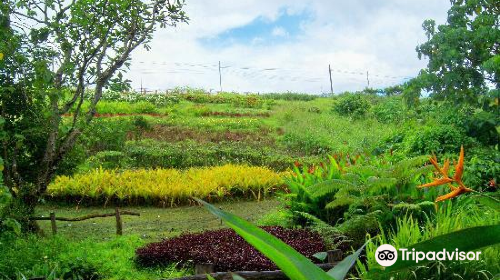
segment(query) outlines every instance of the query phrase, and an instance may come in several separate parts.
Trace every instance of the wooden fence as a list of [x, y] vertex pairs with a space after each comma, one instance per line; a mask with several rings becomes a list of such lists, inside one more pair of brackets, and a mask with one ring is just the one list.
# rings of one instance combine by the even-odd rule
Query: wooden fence
[[123, 223], [121, 217], [123, 215], [140, 216], [140, 213], [129, 211], [123, 210], [119, 210], [119, 208], [116, 208], [114, 213], [96, 214], [91, 214], [79, 217], [71, 218], [60, 217], [56, 217], [55, 212], [50, 212], [49, 217], [30, 217], [31, 220], [50, 220], [51, 222], [52, 233], [53, 235], [57, 234], [57, 226], [56, 221], [68, 221], [75, 222], [82, 221], [95, 218], [110, 217], [115, 216], [116, 222], [116, 235], [122, 235], [123, 227]]

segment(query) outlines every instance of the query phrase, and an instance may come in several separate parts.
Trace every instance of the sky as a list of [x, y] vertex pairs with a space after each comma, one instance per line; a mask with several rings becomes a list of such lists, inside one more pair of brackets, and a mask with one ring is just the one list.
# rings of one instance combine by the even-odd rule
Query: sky
[[[415, 47], [427, 40], [421, 26], [425, 19], [434, 19], [439, 24], [445, 22], [450, 4], [448, 0], [278, 0], [247, 0], [243, 1], [225, 0], [186, 0], [184, 9], [190, 19], [189, 23], [157, 30], [150, 45], [150, 52], [143, 48], [137, 49], [132, 55], [132, 63], [126, 77], [131, 80], [133, 89], [164, 90], [180, 87], [202, 88], [210, 92], [228, 91], [260, 93], [277, 92], [300, 92], [317, 94], [330, 92], [329, 65], [332, 71], [332, 83], [334, 93], [361, 90], [367, 87], [380, 88], [401, 83], [416, 75], [428, 62], [418, 59]], [[219, 61], [221, 68], [221, 82], [219, 75]]]

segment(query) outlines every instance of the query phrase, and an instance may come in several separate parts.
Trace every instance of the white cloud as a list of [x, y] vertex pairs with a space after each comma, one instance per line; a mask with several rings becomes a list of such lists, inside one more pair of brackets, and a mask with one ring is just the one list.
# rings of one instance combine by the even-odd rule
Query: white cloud
[[[302, 1], [266, 0], [238, 1], [224, 0], [218, 1], [187, 0], [186, 12], [191, 19], [189, 24], [157, 31], [151, 44], [151, 51], [139, 50], [133, 54], [131, 70], [128, 75], [136, 89], [142, 83], [145, 88], [162, 90], [179, 86], [200, 87], [219, 90], [218, 61], [229, 68], [222, 69], [223, 89], [245, 92], [296, 91], [317, 93], [329, 90], [328, 63], [334, 68], [333, 77], [334, 91], [359, 90], [366, 86], [366, 71], [370, 72], [370, 85], [378, 88], [402, 81], [403, 77], [416, 75], [427, 62], [418, 60], [415, 50], [416, 44], [426, 41], [421, 25], [424, 20], [430, 18], [436, 19], [439, 23], [444, 22], [449, 5], [448, 1], [424, 0], [324, 1], [320, 0]], [[247, 45], [235, 43], [223, 48], [215, 48], [203, 45], [199, 38], [215, 38], [225, 31], [248, 24], [260, 16], [274, 21], [284, 9], [291, 14], [306, 10], [313, 15], [311, 21], [302, 24], [302, 33], [281, 43], [256, 43], [261, 38], [254, 38], [254, 43]], [[285, 28], [275, 28], [271, 33], [276, 36], [287, 35]], [[262, 70], [265, 68], [279, 68], [276, 70]]]
[[275, 27], [272, 31], [272, 35], [276, 37], [287, 37], [289, 35], [287, 31], [282, 27]]

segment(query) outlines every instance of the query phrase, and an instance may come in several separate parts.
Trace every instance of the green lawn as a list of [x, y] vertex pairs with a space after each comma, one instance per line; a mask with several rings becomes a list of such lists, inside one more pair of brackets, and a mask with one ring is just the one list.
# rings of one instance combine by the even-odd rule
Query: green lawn
[[[195, 232], [225, 227], [222, 223], [201, 206], [185, 206], [173, 208], [138, 207], [123, 207], [119, 209], [139, 212], [141, 216], [123, 216], [123, 235], [129, 235], [133, 234], [141, 236], [145, 241], [157, 241], [162, 238], [174, 236], [186, 231]], [[58, 234], [75, 241], [89, 238], [99, 240], [110, 240], [115, 236], [116, 224], [114, 217], [106, 217], [77, 222], [71, 222], [57, 221]], [[215, 205], [221, 208], [251, 221], [255, 221], [276, 208], [280, 204], [275, 198], [258, 202], [254, 201], [226, 202]], [[113, 207], [88, 207], [77, 209], [73, 207], [53, 205], [45, 205], [37, 208], [37, 216], [48, 216], [51, 210], [61, 217], [76, 217], [94, 213], [106, 213], [115, 212]], [[47, 235], [51, 235], [50, 221], [40, 221], [39, 225]]]

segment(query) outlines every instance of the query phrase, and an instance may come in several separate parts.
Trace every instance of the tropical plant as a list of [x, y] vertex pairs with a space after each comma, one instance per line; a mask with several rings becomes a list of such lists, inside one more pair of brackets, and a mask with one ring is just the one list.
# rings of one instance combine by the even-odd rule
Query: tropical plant
[[267, 168], [241, 165], [225, 165], [216, 167], [192, 168], [182, 171], [174, 169], [138, 170], [127, 170], [123, 171], [98, 169], [84, 174], [77, 174], [71, 177], [65, 176], [58, 176], [48, 189], [48, 194], [56, 199], [59, 198], [64, 200], [68, 198], [83, 199], [89, 202], [98, 203], [113, 201], [132, 204], [137, 204], [142, 202], [151, 203], [159, 203], [172, 206], [190, 201], [190, 197], [195, 196], [213, 200], [220, 200], [226, 197], [241, 196], [259, 199], [265, 195], [282, 187], [282, 174], [276, 173]]
[[430, 167], [422, 166], [425, 158], [421, 157], [403, 160], [394, 164], [380, 164], [376, 167], [372, 166], [378, 160], [358, 156], [337, 161], [333, 156], [328, 163], [317, 166], [299, 168], [295, 166], [293, 175], [286, 180], [290, 193], [289, 206], [291, 211], [304, 212], [309, 213], [331, 223], [336, 223], [346, 215], [359, 214], [365, 214], [377, 210], [387, 210], [387, 204], [399, 201], [414, 200], [417, 194], [413, 189], [420, 181], [420, 177], [430, 172]]
[[451, 190], [448, 194], [438, 197], [435, 201], [436, 203], [445, 200], [451, 199], [463, 194], [472, 192], [478, 195], [480, 195], [488, 199], [495, 201], [496, 203], [500, 203], [500, 201], [495, 198], [491, 196], [485, 195], [465, 186], [463, 182], [462, 177], [464, 170], [464, 148], [465, 147], [461, 146], [459, 158], [457, 163], [456, 163], [454, 176], [450, 177], [448, 173], [450, 163], [449, 158], [445, 160], [441, 168], [438, 164], [436, 155], [430, 158], [430, 161], [441, 177], [433, 180], [435, 181], [418, 186], [418, 188], [426, 188], [439, 186], [444, 185], [448, 185]]
[[[286, 244], [270, 234], [240, 218], [217, 208], [212, 205], [200, 200], [197, 201], [202, 204], [213, 214], [220, 218], [248, 242], [272, 261], [292, 280], [343, 280], [349, 272], [351, 268], [356, 262], [365, 246], [363, 246], [355, 252], [345, 258], [328, 272], [324, 272], [305, 257]], [[491, 226], [486, 226], [474, 227], [445, 234], [435, 237], [423, 242], [408, 245], [410, 251], [414, 248], [420, 251], [426, 252], [438, 250], [444, 247], [452, 252], [456, 247], [463, 251], [469, 251], [494, 245], [500, 243], [500, 225], [495, 225]], [[418, 263], [410, 261], [405, 261], [398, 259], [395, 264], [384, 271], [377, 269], [370, 271], [379, 279], [389, 279], [392, 273], [407, 270], [418, 265]], [[472, 233], [477, 238], [469, 238]], [[241, 279], [239, 278], [233, 276], [233, 279]]]
[[[214, 265], [214, 270], [219, 271], [232, 271], [273, 270], [277, 269], [275, 265], [246, 242], [231, 229], [222, 229], [218, 230], [206, 231], [201, 233], [183, 234], [180, 236], [149, 244], [136, 250], [136, 262], [142, 266], [147, 267], [154, 267], [160, 265], [164, 266], [174, 264], [185, 266], [195, 263], [209, 263]], [[321, 237], [317, 233], [304, 229], [288, 229], [277, 226], [267, 226], [262, 229], [278, 238], [293, 248], [313, 261], [319, 262], [313, 255], [318, 252], [326, 250]]]
[[[445, 247], [454, 250], [458, 248], [462, 251], [467, 251], [466, 247], [474, 243], [497, 241], [499, 237], [481, 233], [481, 237], [475, 235], [479, 231], [492, 228], [498, 230], [499, 211], [481, 205], [477, 205], [470, 199], [455, 203], [447, 202], [434, 214], [429, 216], [424, 220], [417, 221], [413, 215], [400, 216], [392, 229], [380, 227], [381, 234], [373, 238], [367, 237], [366, 254], [367, 258], [366, 262], [357, 261], [357, 271], [361, 279], [388, 279], [382, 276], [376, 277], [373, 273], [379, 266], [374, 257], [377, 247], [382, 244], [390, 244], [398, 248], [407, 248], [411, 250], [413, 244], [417, 243], [424, 244], [434, 238], [439, 237], [447, 241], [433, 250], [438, 251]], [[420, 266], [407, 270], [401, 270], [391, 275], [395, 280], [404, 279], [450, 279], [457, 275], [464, 279], [492, 279], [494, 275], [500, 272], [500, 268], [496, 262], [500, 253], [499, 244], [482, 250], [481, 259], [474, 261], [434, 261], [426, 264], [419, 261]], [[464, 237], [455, 240], [443, 237], [444, 235], [463, 230]], [[467, 238], [466, 234], [471, 234]]]

